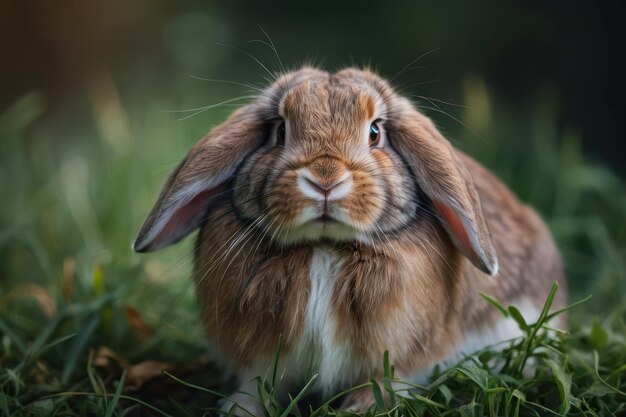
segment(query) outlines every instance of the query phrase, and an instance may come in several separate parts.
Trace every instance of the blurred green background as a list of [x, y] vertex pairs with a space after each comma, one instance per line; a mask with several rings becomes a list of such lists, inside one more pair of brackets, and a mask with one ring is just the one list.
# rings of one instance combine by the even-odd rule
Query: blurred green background
[[[489, 167], [548, 221], [564, 257], [572, 301], [592, 293], [594, 298], [572, 314], [584, 321], [588, 312], [610, 318], [622, 311], [626, 293], [626, 208], [624, 128], [621, 103], [626, 94], [623, 7], [619, 2], [522, 1], [450, 2], [249, 2], [152, 0], [93, 2], [3, 0], [0, 4], [0, 109], [0, 188], [4, 197], [0, 209], [0, 332], [19, 334], [24, 341], [38, 339], [51, 321], [57, 320], [49, 334], [75, 331], [81, 336], [68, 347], [77, 358], [62, 364], [62, 382], [67, 383], [86, 360], [85, 349], [105, 343], [132, 359], [150, 355], [183, 360], [206, 349], [195, 311], [190, 275], [192, 239], [156, 254], [136, 255], [129, 246], [167, 176], [194, 142], [245, 100], [252, 90], [237, 83], [265, 86], [270, 76], [263, 67], [279, 71], [280, 65], [268, 42], [271, 37], [284, 64], [291, 69], [308, 62], [332, 71], [348, 65], [370, 65], [386, 77], [392, 77], [416, 58], [421, 57], [393, 81], [437, 122], [450, 140]], [[200, 113], [191, 110], [229, 101]]]

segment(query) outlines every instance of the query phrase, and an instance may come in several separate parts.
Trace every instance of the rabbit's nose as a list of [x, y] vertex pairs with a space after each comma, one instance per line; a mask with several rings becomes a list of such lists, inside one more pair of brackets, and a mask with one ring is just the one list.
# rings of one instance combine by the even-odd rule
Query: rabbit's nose
[[298, 182], [298, 186], [301, 192], [306, 196], [315, 200], [328, 201], [338, 200], [347, 196], [351, 190], [353, 181], [351, 172], [345, 171], [340, 177], [330, 180], [321, 179], [306, 168], [299, 169]]

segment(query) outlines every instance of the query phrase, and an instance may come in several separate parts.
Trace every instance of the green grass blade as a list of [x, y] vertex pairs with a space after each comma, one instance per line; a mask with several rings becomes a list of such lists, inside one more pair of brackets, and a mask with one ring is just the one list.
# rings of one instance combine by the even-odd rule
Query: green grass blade
[[[62, 392], [45, 396], [39, 399], [40, 400], [51, 398], [76, 397], [113, 397], [115, 394], [100, 394], [85, 392]], [[146, 402], [135, 397], [130, 396], [126, 395], [120, 395], [119, 398], [137, 403], [153, 411], [162, 416], [167, 417], [175, 417]]]
[[597, 351], [593, 351], [594, 359], [594, 369], [596, 378], [608, 388], [619, 394], [624, 397], [626, 397], [626, 392], [619, 390], [618, 388], [614, 387], [607, 382], [600, 376], [599, 369], [599, 356]]
[[84, 327], [79, 332], [71, 346], [69, 348], [66, 357], [66, 361], [61, 376], [61, 382], [63, 386], [67, 386], [76, 366], [78, 360], [81, 356], [80, 354], [84, 351], [90, 338], [98, 325], [100, 321], [100, 314], [94, 314]]
[[509, 317], [509, 313], [505, 307], [501, 304], [494, 298], [485, 293], [481, 292], [478, 293], [488, 302], [498, 309], [505, 317]]
[[421, 403], [430, 407], [434, 407], [440, 409], [446, 409], [446, 406], [426, 397], [421, 395], [410, 392], [410, 396], [417, 401]]
[[544, 363], [546, 363], [552, 371], [553, 376], [558, 389], [558, 393], [560, 398], [561, 404], [559, 411], [562, 415], [566, 415], [569, 411], [572, 400], [571, 390], [572, 380], [572, 376], [565, 370], [565, 366], [557, 363], [549, 359], [544, 359]]
[[272, 389], [274, 392], [276, 385], [276, 381], [278, 368], [278, 364], [283, 347], [283, 336], [281, 333], [279, 336], [279, 340], [277, 352], [276, 352], [272, 366], [272, 377], [271, 381]]
[[548, 321], [557, 316], [563, 313], [573, 309], [586, 302], [592, 298], [592, 295], [588, 295], [588, 296], [565, 307], [554, 312], [549, 314], [547, 317], [547, 321]]
[[361, 384], [350, 388], [340, 392], [336, 394], [326, 401], [320, 406], [310, 414], [310, 417], [317, 417], [321, 415], [326, 409], [329, 405], [340, 398], [345, 396], [351, 393], [371, 386], [371, 382]]
[[510, 315], [516, 322], [520, 328], [520, 329], [526, 333], [528, 333], [530, 329], [524, 318], [520, 312], [517, 308], [513, 306], [509, 306], [507, 311], [511, 314]]
[[11, 340], [12, 340], [15, 345], [22, 355], [26, 350], [26, 344], [16, 333], [12, 331], [10, 327], [0, 318], [0, 331]]
[[113, 397], [111, 401], [108, 405], [106, 410], [105, 417], [112, 417], [114, 412], [121, 397], [125, 381], [126, 375], [126, 370], [124, 370], [121, 376], [117, 386]]
[[35, 358], [39, 356], [41, 350], [47, 342], [59, 325], [61, 321], [61, 317], [57, 316], [46, 325], [34, 341], [30, 348], [26, 354], [26, 358]]
[[163, 371], [163, 374], [167, 375], [168, 377], [181, 384], [190, 388], [211, 394], [217, 397], [228, 401], [233, 402], [229, 397], [223, 394], [205, 387], [190, 383], [179, 378], [173, 375], [167, 371]]
[[315, 374], [302, 389], [296, 396], [288, 405], [280, 416], [281, 417], [287, 417], [291, 411], [297, 404], [302, 397], [307, 393], [318, 377], [318, 374]]
[[381, 413], [385, 411], [387, 407], [386, 406], [381, 388], [375, 380], [371, 380], [371, 389], [372, 389], [375, 400], [376, 411], [377, 413]]
[[489, 387], [489, 374], [484, 370], [477, 367], [473, 366], [464, 365], [457, 368], [458, 371], [465, 375], [479, 386], [483, 392], [487, 391]]
[[550, 309], [552, 305], [557, 291], [558, 291], [559, 285], [557, 281], [555, 281], [551, 289], [545, 302], [538, 320], [537, 321], [538, 326], [542, 325], [547, 319], [548, 314]]

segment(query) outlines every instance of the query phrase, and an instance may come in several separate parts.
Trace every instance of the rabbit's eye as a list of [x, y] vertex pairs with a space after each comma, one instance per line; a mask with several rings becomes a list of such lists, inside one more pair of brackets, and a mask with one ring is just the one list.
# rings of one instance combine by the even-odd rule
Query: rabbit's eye
[[277, 139], [276, 144], [278, 146], [284, 146], [285, 142], [286, 129], [284, 120], [282, 121], [278, 127], [276, 135]]
[[369, 147], [373, 147], [377, 146], [380, 142], [381, 136], [381, 132], [376, 122], [373, 122], [370, 127], [369, 136]]

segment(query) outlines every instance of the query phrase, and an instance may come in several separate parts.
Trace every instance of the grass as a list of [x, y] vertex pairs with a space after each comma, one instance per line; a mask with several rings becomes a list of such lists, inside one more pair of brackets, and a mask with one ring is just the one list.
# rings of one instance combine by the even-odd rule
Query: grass
[[[105, 112], [98, 106], [84, 110], [95, 121], [94, 126], [72, 123], [56, 136], [31, 130], [44, 105], [36, 93], [24, 97], [0, 116], [0, 183], [4, 198], [0, 213], [0, 414], [21, 416], [134, 415], [199, 415], [214, 408], [217, 399], [233, 390], [232, 380], [210, 359], [213, 354], [198, 321], [190, 273], [191, 240], [155, 255], [137, 256], [129, 250], [130, 242], [166, 176], [193, 142], [232, 109], [224, 108], [180, 122], [160, 109], [195, 107], [199, 96], [159, 103], [150, 108], [125, 110], [119, 102], [112, 101], [115, 112]], [[594, 296], [570, 312], [570, 332], [547, 328], [547, 314], [536, 323], [525, 323], [512, 308], [485, 297], [525, 331], [525, 336], [497, 349], [487, 349], [467, 358], [452, 368], [438, 371], [428, 386], [418, 387], [395, 381], [392, 365], [385, 361], [386, 376], [381, 386], [371, 382], [377, 402], [368, 415], [501, 416], [573, 415], [608, 416], [626, 413], [626, 331], [624, 303], [626, 299], [626, 194], [623, 180], [585, 154], [575, 132], [555, 128], [555, 100], [543, 96], [527, 115], [492, 103], [479, 79], [467, 79], [465, 101], [473, 110], [456, 111], [435, 101], [421, 100], [455, 143], [496, 172], [525, 201], [537, 208], [548, 222], [561, 249], [567, 269], [571, 301]], [[259, 378], [258, 392], [267, 416], [298, 415], [306, 409], [307, 392], [292, 393], [294, 399], [282, 404], [275, 399], [275, 377]], [[338, 415], [331, 400], [307, 411], [312, 415]], [[164, 363], [173, 368], [168, 374], [149, 374]], [[133, 388], [138, 372], [148, 380]], [[466, 128], [447, 118], [445, 111], [461, 121]], [[385, 391], [392, 400], [389, 405], [383, 401]]]

